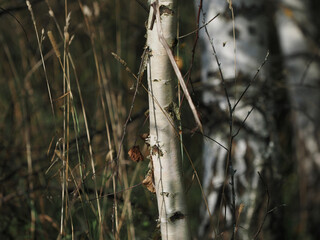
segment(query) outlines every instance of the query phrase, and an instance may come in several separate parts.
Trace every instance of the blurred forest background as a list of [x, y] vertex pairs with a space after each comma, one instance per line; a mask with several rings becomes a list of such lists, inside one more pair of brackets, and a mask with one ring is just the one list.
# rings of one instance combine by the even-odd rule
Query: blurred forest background
[[[156, 197], [142, 183], [148, 171], [148, 148], [144, 141], [145, 135], [148, 131], [148, 94], [141, 85], [133, 105], [132, 101], [136, 82], [134, 75], [138, 72], [145, 43], [146, 23], [148, 16], [147, 1], [133, 0], [96, 0], [90, 1], [72, 0], [31, 0], [29, 8], [23, 0], [0, 0], [0, 113], [0, 239], [159, 239], [160, 234], [157, 225], [157, 210]], [[179, 39], [176, 54], [179, 58], [182, 75], [187, 74], [192, 63], [190, 92], [200, 114], [204, 111], [201, 100], [201, 49], [199, 43], [193, 59], [193, 50], [196, 34]], [[201, 221], [200, 206], [203, 202], [199, 185], [195, 180], [194, 172], [188, 161], [184, 159], [183, 164], [190, 226], [193, 238], [197, 240], [198, 228]], [[297, 227], [285, 233], [288, 240], [297, 235], [302, 239], [316, 239], [320, 218], [316, 212], [320, 210], [319, 176], [319, 162], [313, 168], [311, 185], [303, 189], [305, 193], [312, 192], [312, 200], [304, 211], [311, 215], [305, 235], [300, 235]], [[186, 102], [182, 103], [183, 139], [196, 169], [202, 177], [202, 136], [194, 131], [195, 125]], [[197, 29], [197, 14], [193, 1], [178, 1], [178, 35], [183, 35]], [[304, 179], [297, 179], [298, 165], [292, 162], [290, 173], [280, 179], [289, 179], [283, 194], [286, 198], [277, 205], [299, 202]], [[136, 163], [129, 158], [128, 152], [133, 146], [139, 146], [146, 160]], [[320, 30], [320, 19], [316, 17], [320, 9], [316, 0], [312, 4], [312, 24]], [[285, 221], [295, 220], [292, 216], [300, 216], [301, 211], [294, 212], [296, 205], [292, 205]], [[312, 39], [318, 50], [320, 33], [318, 29]], [[308, 58], [319, 63], [319, 50]], [[310, 88], [319, 90], [319, 81]], [[142, 85], [147, 86], [144, 79]]]

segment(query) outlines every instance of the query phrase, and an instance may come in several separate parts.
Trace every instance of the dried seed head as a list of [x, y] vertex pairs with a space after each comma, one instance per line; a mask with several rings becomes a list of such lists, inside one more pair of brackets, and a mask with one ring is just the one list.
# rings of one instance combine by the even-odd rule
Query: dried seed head
[[57, 57], [60, 58], [61, 55], [58, 48], [57, 44], [53, 35], [51, 31], [48, 31], [47, 34], [51, 43], [52, 46], [54, 50]]
[[26, 3], [29, 11], [33, 10], [32, 9], [30, 2], [27, 0]]
[[83, 14], [88, 17], [90, 17], [88, 18], [92, 17], [92, 12], [90, 8], [86, 5], [84, 5], [83, 8]]
[[70, 40], [70, 36], [68, 32], [64, 32], [65, 41], [66, 45], [69, 45]]
[[52, 17], [54, 17], [54, 13], [50, 8], [49, 13], [49, 15]]
[[66, 23], [66, 28], [67, 30], [70, 25], [71, 16], [71, 12], [69, 12], [67, 16]]

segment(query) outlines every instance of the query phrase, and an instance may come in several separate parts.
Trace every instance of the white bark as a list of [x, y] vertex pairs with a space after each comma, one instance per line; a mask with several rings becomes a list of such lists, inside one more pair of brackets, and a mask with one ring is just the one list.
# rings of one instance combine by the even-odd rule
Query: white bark
[[[233, 1], [233, 8], [238, 10], [235, 16], [235, 27], [236, 47], [234, 46], [233, 33], [233, 24], [229, 7], [227, 1], [215, 0], [203, 0], [203, 8], [206, 22], [220, 12], [220, 16], [207, 26], [221, 65], [222, 73], [228, 84], [231, 104], [234, 104], [265, 58], [268, 49], [266, 16], [262, 13], [264, 1], [253, 1], [243, 0]], [[243, 228], [237, 229], [242, 239], [249, 239], [257, 228], [256, 223], [252, 229], [250, 225], [256, 206], [259, 177], [256, 171], [261, 171], [263, 160], [269, 155], [272, 142], [264, 141], [268, 135], [267, 122], [261, 110], [265, 105], [263, 96], [259, 96], [259, 87], [266, 78], [266, 72], [264, 68], [247, 94], [247, 100], [243, 100], [238, 106], [234, 116], [234, 122], [239, 121], [235, 126], [234, 131], [238, 129], [240, 123], [254, 104], [256, 108], [250, 115], [246, 122], [246, 129], [242, 129], [240, 133], [235, 140], [232, 159], [234, 170], [237, 170], [235, 176], [235, 189], [244, 189], [237, 192], [236, 205], [243, 203], [245, 207], [239, 223]], [[207, 107], [212, 111], [209, 117], [213, 121], [209, 123], [203, 123], [209, 136], [227, 147], [228, 143], [229, 123], [227, 118], [222, 124], [217, 116], [221, 113], [228, 117], [227, 101], [218, 72], [218, 67], [208, 38], [204, 30], [201, 30], [200, 35], [203, 44], [202, 59], [203, 100]], [[214, 142], [205, 139], [204, 146], [204, 188], [207, 195], [210, 209], [216, 219], [219, 218], [220, 196], [226, 175], [227, 152]], [[199, 236], [204, 237], [214, 237], [213, 232], [207, 232], [210, 221], [208, 214], [203, 209], [203, 220], [199, 229]], [[227, 205], [226, 217], [227, 223], [231, 224], [231, 211]], [[229, 191], [229, 181], [227, 181], [226, 188], [227, 195], [231, 195]], [[200, 1], [196, 0], [196, 8]], [[235, 47], [236, 49], [236, 62], [235, 59]], [[249, 100], [255, 98], [255, 102]], [[224, 208], [220, 213], [224, 214]]]
[[[150, 137], [151, 155], [153, 163], [155, 185], [157, 198], [162, 239], [189, 239], [190, 236], [188, 232], [186, 207], [183, 184], [179, 143], [178, 137], [175, 131], [176, 127], [175, 122], [175, 85], [177, 84], [171, 64], [165, 49], [161, 43], [160, 44], [156, 23], [151, 24], [154, 12], [154, 10], [151, 6], [149, 20], [147, 38], [147, 45], [150, 51], [150, 58], [148, 66], [149, 105], [150, 127]], [[161, 23], [163, 34], [170, 47], [172, 47], [176, 39], [176, 20], [175, 1], [171, 0], [159, 0], [161, 19]]]

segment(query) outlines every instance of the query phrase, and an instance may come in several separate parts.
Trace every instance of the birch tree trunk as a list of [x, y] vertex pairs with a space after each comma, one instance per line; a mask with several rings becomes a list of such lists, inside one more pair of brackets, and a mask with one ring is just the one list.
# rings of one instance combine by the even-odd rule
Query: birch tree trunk
[[[177, 83], [171, 64], [165, 49], [159, 39], [159, 23], [155, 20], [156, 8], [153, 4], [150, 9], [147, 37], [147, 46], [149, 51], [148, 76], [149, 100], [150, 138], [150, 146], [151, 150], [150, 155], [152, 159], [154, 171], [154, 180], [158, 205], [159, 217], [162, 239], [176, 240], [179, 239], [189, 239], [190, 236], [188, 232], [186, 207], [183, 183], [181, 163], [181, 157], [176, 123], [177, 119], [175, 87]], [[175, 12], [176, 1], [172, 0], [160, 0], [159, 5], [161, 20], [161, 25], [163, 36], [170, 47], [173, 48], [176, 40], [176, 10]]]
[[[268, 69], [264, 67], [234, 111], [232, 121], [229, 117], [228, 103], [215, 55], [212, 48], [213, 44], [217, 54], [225, 82], [225, 86], [229, 94], [230, 102], [233, 106], [253, 78], [266, 56], [268, 49], [268, 25], [267, 18], [264, 13], [265, 1], [240, 0], [236, 1], [214, 0], [203, 0], [203, 7], [202, 24], [220, 13], [220, 16], [207, 26], [212, 43], [203, 29], [199, 34], [202, 41], [202, 68], [203, 100], [207, 115], [203, 122], [206, 134], [226, 147], [232, 148], [231, 160], [233, 164], [235, 193], [235, 206], [232, 206], [232, 191], [230, 185], [230, 178], [227, 174], [230, 163], [228, 163], [228, 152], [216, 143], [207, 139], [204, 142], [203, 164], [204, 168], [204, 181], [203, 186], [207, 196], [210, 210], [216, 220], [211, 220], [203, 208], [203, 220], [199, 229], [199, 234], [202, 239], [214, 239], [222, 228], [223, 239], [229, 239], [228, 233], [240, 235], [239, 239], [251, 239], [259, 227], [253, 217], [258, 215], [257, 210], [258, 200], [262, 201], [261, 194], [264, 188], [259, 188], [259, 176], [256, 172], [261, 171], [266, 159], [270, 158], [273, 141], [269, 134], [273, 129], [272, 117], [268, 118], [266, 114], [272, 106], [268, 101], [267, 91], [263, 89], [268, 75]], [[241, 126], [246, 118], [244, 125], [230, 147], [229, 143], [230, 135], [234, 134]], [[233, 122], [233, 132], [230, 133], [230, 122]], [[236, 210], [240, 216], [237, 221], [235, 214]], [[200, 0], [195, 0], [197, 9]], [[248, 113], [253, 109], [251, 113], [246, 120]], [[233, 14], [235, 14], [235, 21], [233, 22]]]

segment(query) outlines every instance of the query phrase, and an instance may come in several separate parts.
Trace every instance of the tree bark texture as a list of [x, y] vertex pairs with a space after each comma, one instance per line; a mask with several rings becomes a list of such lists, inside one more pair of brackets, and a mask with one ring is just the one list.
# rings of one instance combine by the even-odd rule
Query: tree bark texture
[[160, 12], [162, 33], [158, 29], [159, 24], [155, 18], [157, 8], [155, 4], [151, 5], [148, 24], [147, 41], [147, 46], [149, 51], [148, 76], [149, 100], [150, 136], [150, 155], [152, 159], [154, 171], [154, 180], [158, 205], [159, 217], [159, 221], [161, 228], [161, 233], [162, 239], [190, 239], [188, 231], [186, 215], [187, 216], [181, 165], [181, 158], [179, 140], [179, 134], [177, 130], [177, 111], [175, 87], [177, 83], [171, 64], [165, 49], [158, 38], [161, 33], [170, 47], [173, 48], [176, 40], [176, 1], [170, 0], [162, 0], [158, 2]]

